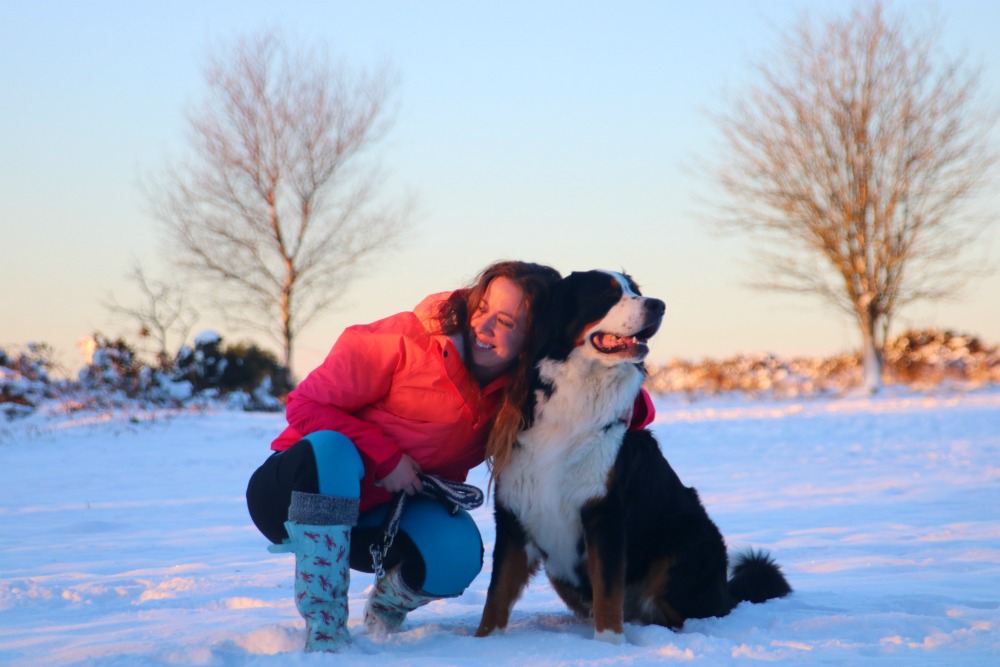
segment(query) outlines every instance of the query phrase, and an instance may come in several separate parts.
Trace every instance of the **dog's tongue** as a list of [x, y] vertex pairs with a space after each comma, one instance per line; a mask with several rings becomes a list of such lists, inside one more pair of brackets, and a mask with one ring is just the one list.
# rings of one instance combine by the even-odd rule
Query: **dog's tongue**
[[610, 333], [603, 333], [598, 336], [597, 344], [601, 347], [606, 349], [615, 348], [624, 344], [625, 340], [621, 337]]
[[594, 342], [596, 346], [605, 351], [610, 352], [622, 351], [637, 344], [637, 339], [634, 337], [624, 337], [608, 333], [600, 333], [594, 337]]

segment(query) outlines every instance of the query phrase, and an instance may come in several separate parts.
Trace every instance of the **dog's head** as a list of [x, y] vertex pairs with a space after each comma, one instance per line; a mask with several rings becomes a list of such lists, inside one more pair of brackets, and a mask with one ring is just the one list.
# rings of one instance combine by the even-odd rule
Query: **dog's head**
[[564, 361], [574, 351], [586, 359], [596, 360], [608, 365], [642, 362], [649, 352], [648, 341], [659, 329], [665, 310], [664, 301], [642, 296], [637, 285], [629, 276], [616, 272], [592, 270], [584, 272], [573, 272], [556, 285], [544, 317], [546, 328], [540, 356]]

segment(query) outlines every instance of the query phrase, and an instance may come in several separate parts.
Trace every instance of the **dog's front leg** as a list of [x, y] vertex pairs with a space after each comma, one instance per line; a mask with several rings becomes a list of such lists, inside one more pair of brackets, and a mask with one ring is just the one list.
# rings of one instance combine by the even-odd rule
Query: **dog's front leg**
[[624, 643], [625, 639], [623, 628], [625, 584], [625, 536], [623, 518], [619, 513], [611, 511], [609, 499], [605, 498], [587, 505], [581, 512], [587, 555], [587, 571], [590, 578], [593, 595], [593, 617], [595, 628], [595, 639], [616, 644]]
[[483, 638], [498, 628], [503, 629], [507, 626], [512, 607], [521, 594], [537, 566], [532, 566], [529, 561], [526, 549], [526, 536], [524, 530], [513, 514], [498, 504], [496, 510], [496, 540], [493, 555], [493, 569], [481, 621], [475, 635]]

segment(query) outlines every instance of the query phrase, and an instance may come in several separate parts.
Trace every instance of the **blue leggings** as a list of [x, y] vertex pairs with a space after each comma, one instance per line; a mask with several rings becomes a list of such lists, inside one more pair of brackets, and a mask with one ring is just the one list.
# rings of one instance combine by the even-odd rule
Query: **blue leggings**
[[[403, 567], [404, 580], [413, 588], [434, 597], [449, 597], [461, 594], [481, 571], [484, 545], [472, 516], [462, 509], [452, 516], [438, 501], [418, 494], [408, 498], [393, 547], [387, 559], [388, 567], [400, 563]], [[287, 499], [293, 490], [347, 498], [359, 498], [364, 467], [357, 449], [351, 440], [339, 432], [321, 431], [309, 435], [290, 449], [269, 458], [251, 478], [247, 496], [251, 516], [264, 534], [274, 541], [279, 541], [273, 507], [284, 502], [284, 521], [287, 517]], [[362, 514], [352, 534], [351, 564], [354, 569], [371, 571], [368, 545], [381, 536], [381, 525], [388, 508], [383, 505]], [[305, 455], [302, 448], [309, 446], [312, 456]], [[315, 462], [315, 477], [310, 469]]]

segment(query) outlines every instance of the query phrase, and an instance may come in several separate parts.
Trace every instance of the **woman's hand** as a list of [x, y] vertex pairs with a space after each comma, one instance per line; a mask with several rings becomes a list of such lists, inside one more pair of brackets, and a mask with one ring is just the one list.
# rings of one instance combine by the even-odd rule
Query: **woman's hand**
[[378, 482], [378, 485], [393, 494], [402, 490], [408, 495], [413, 495], [422, 491], [423, 486], [417, 474], [421, 469], [413, 458], [404, 453], [398, 464], [391, 473]]

